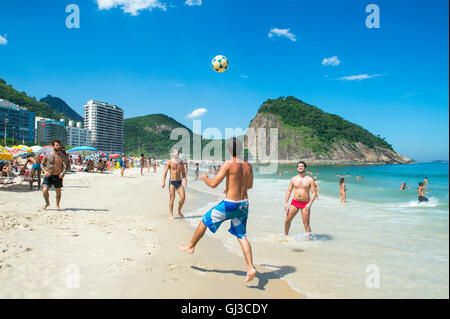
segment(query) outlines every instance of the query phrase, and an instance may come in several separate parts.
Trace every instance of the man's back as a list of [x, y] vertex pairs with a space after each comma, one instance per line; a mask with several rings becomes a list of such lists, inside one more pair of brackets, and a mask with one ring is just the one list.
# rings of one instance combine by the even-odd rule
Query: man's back
[[247, 162], [240, 160], [235, 160], [234, 162], [230, 160], [225, 163], [227, 171], [227, 199], [238, 201], [243, 200], [248, 198], [247, 190], [252, 188], [253, 182], [253, 177], [252, 166]]

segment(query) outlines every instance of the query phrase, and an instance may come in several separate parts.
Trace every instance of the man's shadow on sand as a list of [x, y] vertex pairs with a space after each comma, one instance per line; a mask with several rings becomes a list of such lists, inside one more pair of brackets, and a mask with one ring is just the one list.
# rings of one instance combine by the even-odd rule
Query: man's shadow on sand
[[[296, 268], [292, 266], [276, 266], [263, 264], [259, 266], [271, 268], [275, 268], [274, 270], [261, 272], [258, 271], [255, 277], [258, 279], [258, 285], [248, 286], [248, 288], [258, 289], [261, 290], [265, 290], [265, 286], [268, 284], [269, 280], [278, 279], [282, 279], [285, 275], [296, 272]], [[242, 276], [244, 279], [246, 276], [246, 272], [242, 271], [234, 270], [210, 270], [203, 268], [195, 266], [191, 266], [192, 269], [203, 272], [210, 272], [224, 274], [233, 274], [237, 276]]]

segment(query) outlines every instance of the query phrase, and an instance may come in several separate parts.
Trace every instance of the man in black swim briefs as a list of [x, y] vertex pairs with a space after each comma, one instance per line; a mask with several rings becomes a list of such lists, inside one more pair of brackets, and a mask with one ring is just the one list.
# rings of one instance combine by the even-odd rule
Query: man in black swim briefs
[[179, 151], [175, 148], [172, 152], [172, 158], [166, 162], [164, 173], [163, 175], [162, 188], [164, 188], [167, 174], [170, 168], [169, 193], [170, 193], [169, 206], [169, 212], [170, 214], [169, 219], [172, 220], [174, 219], [173, 214], [173, 206], [175, 198], [175, 190], [179, 196], [178, 214], [179, 218], [185, 218], [181, 212], [182, 207], [185, 201], [185, 188], [187, 185], [186, 171], [186, 167], [183, 161], [179, 157]]

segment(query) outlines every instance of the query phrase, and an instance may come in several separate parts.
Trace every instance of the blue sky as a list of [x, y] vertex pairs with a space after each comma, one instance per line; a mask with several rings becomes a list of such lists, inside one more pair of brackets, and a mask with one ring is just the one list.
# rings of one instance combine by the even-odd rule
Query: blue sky
[[[16, 88], [38, 98], [51, 94], [60, 97], [82, 115], [84, 102], [90, 99], [105, 101], [124, 108], [126, 117], [163, 113], [192, 128], [192, 120], [186, 116], [197, 108], [208, 110], [201, 118], [203, 128], [247, 127], [262, 103], [269, 98], [294, 96], [327, 112], [337, 114], [386, 138], [400, 154], [422, 161], [449, 158], [449, 99], [448, 2], [440, 0], [422, 1], [391, 0], [387, 1], [319, 1], [281, 0], [274, 1], [240, 0], [190, 0], [49, 0], [24, 2], [0, 0], [0, 76]], [[380, 7], [380, 29], [368, 29], [365, 24], [366, 16], [365, 7], [374, 2]], [[68, 29], [65, 24], [68, 4], [77, 4], [80, 9], [80, 29]], [[210, 66], [212, 58], [220, 53], [229, 59], [230, 67], [224, 74], [215, 73]], [[327, 57], [331, 63], [324, 66]]]

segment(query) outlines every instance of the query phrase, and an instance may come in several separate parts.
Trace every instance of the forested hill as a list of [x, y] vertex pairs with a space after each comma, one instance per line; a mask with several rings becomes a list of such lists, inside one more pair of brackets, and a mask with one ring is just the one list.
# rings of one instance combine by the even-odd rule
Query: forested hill
[[127, 154], [137, 154], [140, 152], [148, 155], [169, 157], [171, 147], [179, 141], [171, 141], [170, 139], [171, 130], [175, 128], [184, 128], [188, 130], [192, 137], [192, 132], [185, 126], [171, 118], [163, 114], [152, 114], [150, 115], [124, 119], [124, 149]]
[[61, 118], [68, 118], [60, 112], [53, 110], [50, 105], [46, 103], [38, 101], [35, 97], [30, 97], [24, 92], [20, 92], [12, 87], [12, 85], [8, 85], [4, 79], [0, 79], [0, 98], [8, 100], [13, 103], [26, 108], [30, 111], [36, 112], [36, 116], [39, 116], [58, 120]]
[[42, 102], [46, 103], [52, 107], [52, 109], [58, 112], [64, 113], [67, 117], [77, 122], [83, 122], [83, 117], [75, 111], [63, 100], [57, 97], [54, 97], [50, 95], [45, 96], [47, 97], [41, 99], [40, 102]]
[[254, 128], [267, 127], [277, 127], [279, 131], [279, 159], [286, 160], [292, 160], [300, 158], [316, 162], [369, 163], [410, 163], [410, 160], [396, 153], [391, 145], [383, 138], [374, 135], [359, 125], [350, 122], [337, 115], [327, 113], [294, 97], [281, 97], [275, 100], [268, 100], [262, 104], [256, 116], [249, 126]]

